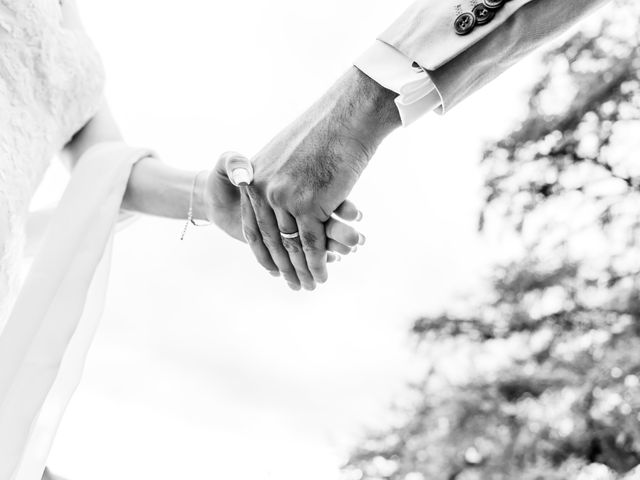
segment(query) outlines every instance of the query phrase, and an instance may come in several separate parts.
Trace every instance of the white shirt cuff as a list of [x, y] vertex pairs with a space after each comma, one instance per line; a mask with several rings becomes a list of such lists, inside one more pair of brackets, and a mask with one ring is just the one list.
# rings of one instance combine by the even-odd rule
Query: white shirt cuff
[[441, 96], [426, 71], [395, 48], [377, 39], [376, 42], [359, 57], [354, 64], [359, 69], [368, 76], [384, 87], [397, 93], [398, 97], [395, 100], [403, 126], [408, 126], [423, 115], [441, 106], [442, 102]]

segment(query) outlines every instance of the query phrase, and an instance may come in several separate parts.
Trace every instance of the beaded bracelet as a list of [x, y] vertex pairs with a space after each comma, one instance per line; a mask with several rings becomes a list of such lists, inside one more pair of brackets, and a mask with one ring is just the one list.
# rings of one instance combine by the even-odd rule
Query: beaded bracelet
[[209, 226], [213, 224], [213, 222], [201, 223], [197, 223], [193, 218], [193, 208], [195, 192], [197, 186], [197, 182], [200, 175], [204, 173], [208, 173], [208, 170], [203, 170], [195, 175], [191, 191], [188, 210], [187, 219], [185, 224], [181, 235], [180, 240], [184, 240], [187, 230], [190, 224], [199, 227]]

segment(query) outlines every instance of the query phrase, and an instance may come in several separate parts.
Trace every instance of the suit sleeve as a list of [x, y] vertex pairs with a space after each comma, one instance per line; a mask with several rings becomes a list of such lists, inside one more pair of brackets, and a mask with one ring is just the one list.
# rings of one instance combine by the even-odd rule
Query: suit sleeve
[[[610, 0], [482, 0], [472, 0], [468, 6], [463, 5], [460, 0], [420, 0], [415, 3], [378, 38], [415, 61], [426, 70], [442, 98], [441, 113], [445, 112], [494, 79], [533, 50], [565, 31], [585, 16]], [[485, 17], [481, 18], [485, 4], [494, 6]], [[461, 19], [471, 21], [461, 23]]]

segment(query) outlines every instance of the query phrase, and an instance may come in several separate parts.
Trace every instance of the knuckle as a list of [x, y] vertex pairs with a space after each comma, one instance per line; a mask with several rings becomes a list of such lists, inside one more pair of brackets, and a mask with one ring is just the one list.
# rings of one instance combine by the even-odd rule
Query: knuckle
[[275, 241], [273, 241], [269, 239], [264, 239], [263, 241], [266, 247], [272, 254], [276, 256], [278, 255], [282, 255], [283, 248], [282, 244]]
[[314, 244], [307, 244], [303, 245], [303, 251], [307, 254], [315, 254], [320, 252], [320, 249]]
[[253, 244], [257, 243], [260, 237], [259, 236], [256, 231], [251, 228], [245, 226], [244, 233], [245, 238], [249, 244]]
[[271, 235], [270, 235], [268, 230], [270, 225], [269, 222], [258, 218], [256, 221], [259, 229], [265, 239], [271, 239]]
[[287, 252], [295, 254], [300, 252], [300, 247], [297, 242], [292, 241], [287, 239], [288, 240], [284, 240], [283, 245]]
[[267, 189], [266, 194], [267, 201], [268, 201], [270, 205], [274, 206], [275, 205], [279, 205], [279, 201], [281, 200], [282, 196], [281, 191], [274, 187], [272, 187]]
[[302, 243], [305, 251], [315, 251], [320, 250], [320, 240], [314, 232], [308, 231], [302, 233]]
[[300, 280], [311, 281], [313, 281], [312, 275], [304, 259], [303, 261], [295, 265], [294, 266], [296, 273], [296, 274]]
[[289, 197], [288, 187], [284, 185], [274, 184], [276, 185], [269, 186], [266, 191], [266, 198], [270, 205], [275, 206], [283, 206], [286, 204]]
[[316, 205], [315, 196], [310, 192], [305, 191], [299, 194], [296, 199], [295, 205], [292, 212], [294, 216], [301, 216], [309, 213], [315, 211]]

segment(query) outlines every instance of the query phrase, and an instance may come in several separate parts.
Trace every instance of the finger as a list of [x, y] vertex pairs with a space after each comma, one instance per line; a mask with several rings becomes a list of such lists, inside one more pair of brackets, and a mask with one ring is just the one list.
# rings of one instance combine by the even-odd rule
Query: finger
[[325, 226], [326, 236], [330, 239], [334, 240], [349, 247], [353, 247], [357, 245], [362, 245], [365, 243], [366, 239], [364, 235], [360, 233], [353, 227], [331, 217], [326, 223]]
[[259, 264], [269, 271], [274, 276], [279, 276], [279, 271], [278, 267], [273, 260], [269, 251], [264, 244], [259, 229], [250, 200], [244, 188], [241, 188], [241, 213], [243, 228], [243, 233], [246, 240], [254, 254]]
[[[282, 243], [289, 256], [289, 258], [296, 271], [298, 277], [304, 288], [308, 290], [313, 290], [316, 286], [314, 279], [308, 268], [300, 237], [294, 238], [286, 238], [281, 236]], [[294, 234], [298, 232], [298, 227], [295, 218], [287, 212], [281, 209], [276, 208], [274, 211], [277, 221], [279, 232]]]
[[209, 176], [208, 181], [208, 187], [220, 204], [228, 205], [232, 205], [239, 202], [240, 194], [239, 189], [233, 183], [228, 176], [226, 166], [231, 156], [243, 157], [239, 154], [234, 152], [227, 152], [219, 157], [214, 169], [214, 174]]
[[346, 199], [334, 212], [337, 216], [344, 220], [349, 221], [360, 221], [363, 216], [362, 212], [356, 207], [354, 203]]
[[231, 183], [237, 187], [243, 185], [250, 185], [253, 180], [253, 167], [250, 160], [241, 154], [232, 151], [221, 154], [220, 161], [224, 163], [225, 172]]
[[306, 257], [307, 265], [316, 282], [321, 283], [325, 283], [328, 277], [326, 265], [327, 261], [326, 248], [326, 236], [324, 223], [314, 218], [302, 218], [297, 220], [302, 246]]
[[352, 252], [352, 248], [337, 241], [332, 239], [328, 239], [327, 244], [327, 251], [332, 252], [343, 255], [347, 255]]
[[300, 289], [301, 283], [291, 262], [289, 256], [282, 243], [280, 232], [274, 212], [268, 204], [260, 195], [253, 186], [246, 186], [245, 189], [250, 200], [263, 243], [268, 250], [274, 262], [292, 289], [296, 290]]

